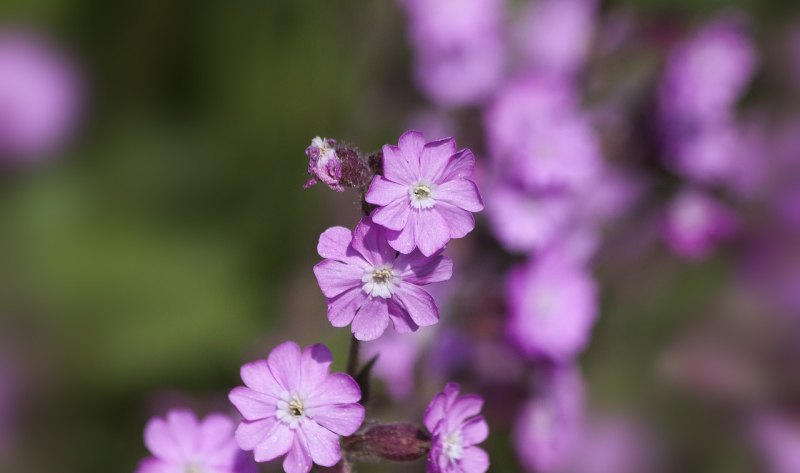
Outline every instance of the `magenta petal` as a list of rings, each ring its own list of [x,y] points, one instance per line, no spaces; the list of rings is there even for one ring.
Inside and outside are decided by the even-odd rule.
[[[364,270],[356,266],[330,259],[326,259],[314,266],[313,270],[319,285],[323,293],[327,297],[335,297],[350,289],[361,286]]]
[[[402,185],[411,185],[418,179],[416,171],[416,165],[409,162],[407,156],[399,147],[388,145],[384,145],[382,149],[383,153],[383,178]]]
[[[322,406],[314,410],[314,420],[327,429],[337,434],[344,436],[351,435],[357,431],[363,423],[365,416],[365,408],[359,404],[351,403],[353,404],[345,404]]]
[[[483,416],[477,416],[465,422],[461,430],[464,446],[470,446],[478,444],[484,441],[488,438],[488,425]]]
[[[361,397],[360,389],[358,385],[352,377],[344,373],[337,372],[329,375],[324,382],[317,386],[315,390],[308,395],[308,401],[309,406],[315,409],[324,406],[339,404],[355,403],[359,401]]]
[[[367,261],[373,265],[378,265],[394,261],[395,252],[388,243],[386,237],[386,230],[368,218],[362,218],[356,227],[351,244],[352,248],[362,255]],[[359,283],[361,277],[359,275]]]
[[[449,233],[451,238],[462,238],[472,231],[475,227],[475,220],[472,213],[461,209],[445,202],[438,202],[435,209],[447,223],[449,228]]]
[[[402,334],[416,332],[420,327],[411,318],[405,308],[392,299],[389,303],[389,315],[396,332]]]
[[[288,427],[278,422],[276,428],[257,445],[254,450],[254,458],[256,462],[263,462],[270,461],[284,454],[289,450],[296,435]]]
[[[450,159],[456,152],[456,142],[451,138],[447,138],[425,144],[420,155],[420,162],[421,176],[436,181],[444,171]]]
[[[463,450],[463,455],[459,462],[462,473],[483,473],[487,471],[490,463],[488,454],[483,449],[476,447],[469,447]]]
[[[413,321],[420,326],[429,326],[437,323],[439,319],[439,312],[434,300],[428,292],[421,288],[412,284],[401,283],[392,296],[408,313]]]
[[[347,249],[352,238],[352,233],[349,229],[342,227],[334,227],[326,229],[320,236],[317,248],[318,254],[322,257],[328,259],[337,259],[342,260],[347,257]]]
[[[366,201],[371,204],[385,206],[397,200],[408,198],[409,186],[386,180],[379,175],[374,177],[369,189],[365,196]]]
[[[300,380],[298,367],[300,366],[301,358],[301,351],[299,346],[295,343],[291,341],[287,341],[274,348],[268,357],[268,366],[274,377],[284,390],[291,392],[297,389]]]
[[[184,457],[194,454],[196,450],[196,443],[198,424],[196,416],[191,411],[180,409],[172,410],[167,414],[167,421],[171,433],[175,439],[177,447]]]
[[[162,460],[177,461],[181,460],[181,452],[167,422],[160,418],[154,418],[149,421],[145,427],[144,436],[145,445],[151,453]]]
[[[425,412],[424,417],[424,424],[429,431],[433,432],[436,426],[445,416],[450,407],[456,399],[460,390],[460,386],[456,383],[448,383],[442,392],[438,393],[432,400]]]
[[[319,465],[329,467],[335,465],[341,458],[338,435],[322,427],[313,421],[302,423],[301,427],[313,462]]]
[[[432,208],[419,213],[415,231],[415,243],[422,253],[426,256],[430,256],[444,247],[450,239],[450,232],[448,224],[436,208]]]
[[[457,398],[450,408],[448,414],[448,420],[455,423],[460,424],[470,417],[478,415],[482,409],[484,401],[480,396],[469,394]]]
[[[405,254],[411,253],[416,247],[416,228],[418,216],[418,212],[417,211],[410,212],[406,226],[400,231],[387,230],[387,237],[389,245],[398,252]]]
[[[381,336],[388,325],[389,319],[387,302],[379,298],[367,298],[365,303],[356,315],[352,323],[352,332],[357,339],[364,341],[373,340]]]
[[[288,428],[284,426],[274,417],[270,417],[253,421],[243,421],[237,427],[234,435],[237,445],[243,450],[252,450],[267,439],[277,438],[281,436],[280,430],[284,430],[288,431]]]
[[[439,180],[443,182],[455,179],[469,179],[473,173],[475,165],[475,158],[473,153],[470,150],[466,149],[460,151],[451,158],[447,164]]]
[[[303,352],[300,368],[301,372],[301,382],[300,389],[304,392],[311,392],[318,386],[325,381],[328,375],[333,358],[329,349],[325,346],[321,344],[316,344],[306,348]]]
[[[300,439],[300,436],[296,436],[290,450],[283,463],[283,468],[286,473],[308,473],[312,467],[312,460],[308,449],[303,440]]]
[[[415,169],[419,168],[419,158],[425,145],[424,135],[420,131],[410,130],[402,134],[398,141],[398,146],[402,152],[406,155],[408,162],[412,164]],[[421,176],[415,176],[418,178]]]
[[[376,208],[370,215],[374,222],[388,229],[398,231],[402,229],[406,226],[412,211],[408,197],[407,196],[394,201],[385,206]]]
[[[200,423],[200,443],[199,447],[200,451],[205,452],[211,455],[220,450],[225,448],[225,445],[231,441],[235,427],[233,421],[227,416],[220,414],[210,414]]]
[[[417,251],[407,255],[400,255],[395,262],[394,267],[401,272],[401,276],[403,281],[418,285],[424,285],[432,283],[446,281],[450,279],[452,275],[453,264],[451,259],[440,254],[428,257]]]
[[[470,212],[478,212],[483,210],[483,203],[476,185],[471,181],[464,179],[456,179],[438,184],[437,188],[436,197],[437,201],[443,201]]]
[[[256,420],[274,416],[276,409],[276,399],[246,387],[236,387],[229,393],[229,399],[234,406],[246,420]]]
[[[254,362],[248,363],[242,366],[240,370],[240,375],[246,386],[253,390],[270,396],[274,398],[279,398],[282,394],[284,390],[278,383],[270,370],[266,360],[260,360]]]
[[[358,287],[340,295],[338,297],[328,300],[328,319],[334,327],[345,327],[351,323],[360,307],[366,302],[367,296],[362,289]]]

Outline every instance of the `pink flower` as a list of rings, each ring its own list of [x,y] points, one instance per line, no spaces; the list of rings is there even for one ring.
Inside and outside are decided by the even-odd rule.
[[[459,396],[460,385],[453,383],[448,383],[442,392],[434,397],[426,410],[423,423],[432,435],[432,445],[427,465],[427,473],[482,473],[488,470],[489,464],[488,454],[476,445],[486,440],[488,436],[488,424],[480,414],[483,404],[483,399],[476,395]]]
[[[408,131],[399,138],[399,146],[385,145],[383,149],[383,175],[375,177],[366,195],[366,201],[379,207],[372,212],[372,221],[390,230],[387,234],[389,246],[406,255],[418,247],[423,255],[430,256],[442,249],[451,238],[461,238],[473,230],[475,223],[472,213],[483,210],[483,204],[476,185],[469,178],[474,170],[475,158],[469,149],[457,151],[455,141],[447,139],[426,143],[422,134],[415,131]]]
[[[750,435],[761,456],[766,471],[773,473],[794,473],[800,470],[800,424],[786,414],[765,409],[753,415],[749,425]]]
[[[213,413],[200,422],[192,412],[186,410],[171,410],[165,418],[153,418],[147,424],[144,435],[145,444],[153,456],[142,461],[136,471],[138,473],[174,473],[197,472],[232,473],[255,473],[256,469],[255,463],[241,450],[237,446],[233,436],[234,422],[226,416]]]
[[[584,419],[584,386],[578,370],[572,367],[564,368],[553,368],[542,375],[539,392],[522,408],[514,429],[513,438],[517,453],[522,463],[527,469],[541,473],[560,472],[574,457],[580,441]]]
[[[737,225],[737,219],[734,213],[711,197],[697,190],[688,189],[683,191],[672,200],[665,211],[662,224],[662,234],[668,246],[678,255],[691,260],[703,259],[711,252],[718,242],[731,236],[735,232]]]
[[[283,466],[286,473],[308,473],[313,463],[324,466],[334,466],[341,458],[339,436],[350,436],[358,430],[365,417],[364,408],[358,403],[362,395],[357,384],[349,375],[342,373],[329,373],[332,355],[325,345],[316,344],[302,350],[296,343],[289,341],[277,346],[266,359],[246,364],[241,368],[241,376],[246,386],[234,388],[229,395],[230,400],[244,418],[234,433],[236,441],[242,450],[253,451],[256,462],[267,462],[287,453]]]
[[[545,358],[560,362],[567,361],[579,354],[587,344],[597,315],[598,307],[596,284],[588,270],[574,258],[559,249],[553,249],[521,267],[512,270],[507,287],[507,301],[510,313],[506,331],[510,338],[515,341],[524,353],[531,358]]]
[[[62,145],[74,126],[78,110],[80,95],[77,73],[74,66],[64,54],[48,42],[29,33],[14,31],[1,31],[0,36],[0,157],[27,159],[36,159],[53,152]]]
[[[314,272],[328,303],[328,319],[336,327],[342,327],[352,324],[352,333],[360,340],[373,340],[382,335],[391,319],[397,332],[406,333],[415,331],[421,326],[431,326],[439,321],[439,311],[432,296],[419,286],[449,280],[452,274],[452,261],[438,252],[428,257],[417,251],[404,255],[399,255],[389,245],[386,238],[387,231],[374,223],[367,217],[360,221],[354,232],[342,227],[334,227],[327,230],[321,235],[318,246],[318,252],[325,260],[314,267]]]
[[[310,146],[304,151],[309,158],[308,174],[313,177],[303,186],[307,188],[320,181],[326,184],[333,190],[340,192],[344,190],[343,186],[339,182],[342,176],[342,163],[338,156],[335,148],[336,144],[335,140],[315,137]]]

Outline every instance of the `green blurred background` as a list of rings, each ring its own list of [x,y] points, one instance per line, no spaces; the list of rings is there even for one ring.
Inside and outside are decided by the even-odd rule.
[[[78,139],[66,154],[46,165],[3,175],[0,206],[0,339],[14,355],[23,397],[17,472],[93,473],[131,471],[145,452],[140,436],[145,419],[165,405],[187,404],[200,410],[226,409],[224,393],[237,383],[240,362],[266,354],[275,341],[290,337],[303,344],[321,340],[342,351],[348,334],[328,329],[322,298],[311,273],[318,233],[332,224],[352,225],[358,217],[353,195],[301,189],[307,163],[303,150],[314,135],[344,138],[369,150],[397,139],[410,112],[426,103],[412,90],[403,16],[392,1],[256,0],[1,0],[0,19],[35,25],[54,35],[82,61],[91,99]],[[700,16],[723,6],[738,5],[750,10],[767,28],[792,1],[631,0],[610,3],[628,6],[645,15]],[[597,329],[617,353],[625,353],[612,318]],[[724,271],[713,263],[700,269],[699,281]],[[689,278],[678,291],[690,300],[697,287]],[[658,341],[663,324],[641,329]],[[599,392],[615,393],[614,377],[599,386]],[[647,352],[649,340],[638,338],[628,343]],[[635,363],[628,355],[618,363]]]

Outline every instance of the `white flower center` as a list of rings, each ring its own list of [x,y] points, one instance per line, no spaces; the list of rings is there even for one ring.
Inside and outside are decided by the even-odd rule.
[[[412,206],[417,209],[425,209],[433,207],[436,203],[435,198],[436,186],[431,183],[420,181],[410,187],[409,190],[410,201]]]
[[[306,417],[310,416],[309,408],[305,404],[304,400],[298,393],[286,393],[283,398],[279,400],[277,404],[276,417],[282,422],[286,424],[292,429],[297,428]]]
[[[369,297],[380,297],[386,299],[391,298],[393,292],[395,288],[398,276],[391,266],[389,264],[376,266],[366,271],[362,277],[363,284],[362,289]]]
[[[461,459],[463,455],[463,438],[460,429],[450,433],[445,439],[443,443],[444,451],[448,458],[452,461],[456,461]]]

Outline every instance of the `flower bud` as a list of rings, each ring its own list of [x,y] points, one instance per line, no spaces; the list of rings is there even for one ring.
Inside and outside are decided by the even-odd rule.
[[[326,184],[332,189],[341,193],[344,189],[340,183],[342,172],[341,161],[337,155],[335,147],[335,140],[316,137],[312,140],[311,145],[304,151],[309,158],[308,174],[313,177],[304,185],[304,189],[310,187],[320,181]]]
[[[423,430],[416,426],[409,424],[376,424],[367,428],[364,432],[342,439],[342,447],[346,454],[355,457],[396,461],[413,461],[426,456],[431,446],[430,436]]]

